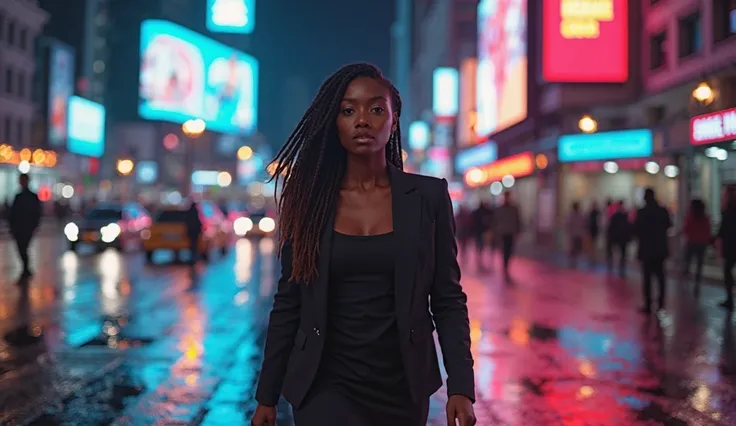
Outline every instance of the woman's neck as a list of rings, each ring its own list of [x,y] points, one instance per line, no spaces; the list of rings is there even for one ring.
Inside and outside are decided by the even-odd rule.
[[[350,187],[360,186],[364,188],[373,187],[388,181],[387,163],[383,151],[380,156],[364,157],[348,157],[344,181],[345,186]]]

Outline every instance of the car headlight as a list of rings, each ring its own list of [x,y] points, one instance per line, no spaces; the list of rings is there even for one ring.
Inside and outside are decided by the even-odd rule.
[[[237,236],[243,236],[253,229],[253,223],[251,219],[246,217],[240,217],[233,222],[233,230]]]
[[[79,234],[79,230],[78,226],[74,223],[68,223],[64,228],[63,232],[68,240],[74,242],[78,240]]]
[[[274,231],[276,226],[275,222],[272,218],[266,217],[265,217],[260,220],[258,225],[260,230],[263,232],[270,232]]]
[[[111,223],[101,228],[100,233],[101,231],[102,241],[108,243],[113,241],[121,234],[121,230],[120,226],[116,223]]]

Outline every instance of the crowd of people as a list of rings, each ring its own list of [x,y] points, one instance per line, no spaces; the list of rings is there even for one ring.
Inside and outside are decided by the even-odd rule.
[[[603,209],[596,201],[591,202],[586,211],[579,201],[573,203],[564,223],[569,267],[577,267],[581,257],[585,256],[592,265],[597,263],[601,245],[604,246],[606,265],[609,273],[616,272],[622,280],[626,278],[630,247],[635,243],[642,274],[643,312],[650,313],[653,305],[652,282],[655,278],[658,285],[657,309],[665,309],[667,279],[666,260],[671,257],[670,242],[673,222],[668,210],[658,202],[653,189],[647,189],[644,194],[644,205],[639,209],[629,208],[623,200],[608,199]],[[718,228],[712,229],[712,219],[707,213],[706,203],[700,199],[692,200],[680,232],[684,246],[681,254],[682,266],[679,272],[685,277],[693,277],[694,295],[699,295],[706,252],[709,246],[715,246],[723,260],[723,275],[726,298],[720,305],[729,310],[734,308],[733,291],[734,280],[733,270],[736,265],[736,190],[727,190],[723,203],[723,209]],[[514,245],[522,228],[518,207],[513,203],[511,195],[508,191],[503,197],[502,205],[495,208],[483,201],[473,210],[461,205],[456,216],[458,241],[464,258],[468,259],[468,249],[471,244],[475,247],[477,267],[480,272],[488,271],[487,252],[493,253],[497,247],[501,247],[505,277],[509,278],[508,267]],[[689,274],[694,263],[694,276]]]

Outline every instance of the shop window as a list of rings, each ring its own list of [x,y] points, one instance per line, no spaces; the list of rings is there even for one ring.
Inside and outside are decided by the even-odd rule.
[[[650,69],[655,70],[665,66],[667,62],[667,49],[666,45],[667,39],[667,33],[664,31],[654,35],[650,39]]]
[[[712,0],[713,8],[713,29],[714,41],[717,42],[725,40],[736,34],[736,0]]]
[[[702,50],[702,37],[700,13],[697,12],[680,19],[678,24],[679,34],[679,57],[683,58],[699,52]]]

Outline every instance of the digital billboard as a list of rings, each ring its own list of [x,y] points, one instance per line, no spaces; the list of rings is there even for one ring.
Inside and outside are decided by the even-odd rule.
[[[214,33],[227,33],[248,34],[253,32],[255,25],[255,0],[207,0],[207,20],[206,22],[207,30]]]
[[[74,88],[75,56],[74,50],[70,47],[54,41],[50,47],[49,57],[48,106],[47,114],[48,132],[48,143],[52,146],[61,146],[67,142],[67,124],[69,98],[73,95]]]
[[[67,150],[72,153],[85,156],[98,158],[103,155],[105,146],[105,125],[106,117],[104,105],[76,96],[70,96],[68,106],[68,122],[67,131],[68,137]]]
[[[595,83],[622,83],[627,81],[629,73],[628,50],[628,0],[543,0],[543,17],[542,58],[543,78],[548,82]]]
[[[479,137],[484,137],[503,130],[524,120],[527,116],[527,83],[528,79],[527,38],[527,0],[482,0],[478,6],[478,55],[476,108],[477,112],[476,132]]]
[[[207,129],[224,133],[246,135],[255,132],[257,120],[258,62],[252,56],[238,51],[174,23],[158,20],[147,20],[142,23],[140,52],[141,56],[139,115],[145,119],[181,123],[194,118],[202,119],[207,124]]]
[[[433,113],[436,119],[454,119],[458,112],[459,75],[457,69],[446,67],[442,67],[434,70],[433,77]]]
[[[464,150],[457,153],[455,157],[455,171],[458,173],[463,173],[473,167],[478,167],[489,164],[497,160],[498,156],[498,149],[495,142],[490,141]]]
[[[630,158],[641,158],[653,155],[653,132],[647,129],[626,130],[587,134],[577,134],[560,136],[558,143],[558,158],[560,162],[590,161],[599,160],[610,160]]]

